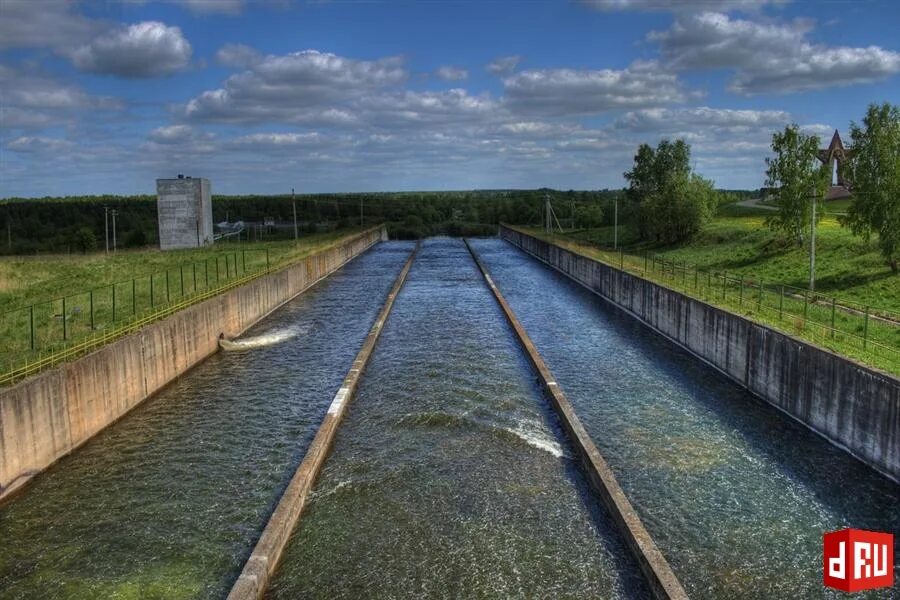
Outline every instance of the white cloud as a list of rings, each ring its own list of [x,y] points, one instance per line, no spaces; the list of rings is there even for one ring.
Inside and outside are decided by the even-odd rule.
[[[186,67],[189,63],[192,52],[191,44],[184,38],[180,28],[155,21],[148,21],[114,29],[102,34],[89,43],[78,48],[71,55],[73,63],[78,69],[89,72],[114,75],[129,78],[153,77],[171,74]]]
[[[650,33],[650,39],[659,42],[663,56],[668,64],[677,69],[735,69],[735,75],[729,85],[729,91],[742,94],[770,92],[781,93],[872,82],[900,72],[900,53],[873,46],[863,48],[833,47],[812,44],[804,38],[813,29],[809,20],[799,20],[788,24],[764,23],[732,18],[720,13],[705,12],[701,14],[679,17],[668,31]]]
[[[174,3],[182,5],[192,12],[199,14],[203,14],[218,13],[230,15],[236,15],[241,12],[245,4],[244,0],[170,0]]]
[[[317,122],[337,124],[355,122],[355,116],[349,106],[351,102],[366,94],[401,83],[409,76],[400,57],[388,57],[373,61],[362,61],[313,50],[308,50],[279,56],[267,56],[264,60],[245,71],[227,78],[223,88],[205,92],[190,101],[184,109],[185,116],[191,119],[230,122]]]
[[[52,153],[70,149],[74,145],[71,141],[63,139],[38,136],[22,136],[8,142],[6,146],[9,150],[20,153]]]
[[[437,77],[446,81],[459,81],[467,79],[469,74],[467,70],[452,66],[441,66],[436,72]]]
[[[721,11],[741,10],[746,11],[756,11],[766,5],[781,5],[786,4],[791,0],[582,0],[582,3],[597,10],[608,12],[633,10],[638,11],[656,12]]]
[[[734,133],[776,130],[791,121],[790,114],[785,111],[771,110],[742,110],[701,107],[672,109],[659,108],[628,112],[614,122],[616,127],[633,131],[678,132],[704,128],[725,130]]]
[[[488,63],[486,67],[487,71],[495,75],[502,76],[511,74],[516,68],[521,61],[521,57],[517,55],[499,57]]]
[[[26,74],[8,67],[0,66],[0,129],[36,129],[52,125],[73,122],[77,116],[91,110],[118,110],[122,108],[122,102],[113,98],[92,96],[77,86],[70,85],[41,74]]]
[[[395,94],[382,94],[364,97],[355,106],[368,124],[378,127],[397,127],[420,126],[429,128],[468,123],[473,124],[481,124],[493,118],[500,118],[501,106],[488,95],[472,96],[463,89],[456,88],[447,91],[437,92],[414,92],[408,91]]]
[[[263,59],[263,55],[256,50],[248,46],[241,44],[227,44],[218,50],[216,54],[216,59],[218,63],[228,67],[241,68],[248,68],[260,63]]]
[[[0,48],[25,48],[50,47],[59,49],[74,46],[88,39],[101,28],[100,22],[89,19],[73,10],[76,4],[68,0],[2,0],[0,7]]]
[[[215,137],[213,134],[202,132],[189,125],[181,124],[165,126],[154,129],[149,135],[149,139],[154,142],[160,144],[178,144],[196,141],[203,141],[210,140]]]
[[[655,106],[683,102],[687,97],[675,74],[661,69],[655,62],[637,62],[622,70],[604,69],[598,70],[550,69],[524,71],[503,79],[506,104],[515,112],[555,116],[596,114],[612,110]]]

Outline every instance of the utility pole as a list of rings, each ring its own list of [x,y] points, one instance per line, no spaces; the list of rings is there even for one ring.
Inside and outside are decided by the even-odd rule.
[[[293,215],[294,237],[295,241],[297,241],[299,236],[298,235],[297,215],[295,195],[294,188],[292,188],[292,201]]]
[[[109,252],[109,217],[108,213],[109,211],[108,206],[104,205],[105,227],[105,250],[107,255]]]
[[[549,233],[552,229],[551,216],[551,208],[549,194],[545,192],[545,232]]]
[[[617,213],[618,199],[617,195],[614,199],[614,249],[617,249],[617,245],[618,219]]]
[[[816,229],[816,204],[817,196],[815,190],[811,197],[812,204],[811,211],[811,222],[810,245],[810,271],[809,288],[810,292],[815,292],[815,251]]]
[[[115,209],[111,210],[112,220],[112,229],[113,249],[114,254],[117,250],[116,235],[116,218],[118,211]]]

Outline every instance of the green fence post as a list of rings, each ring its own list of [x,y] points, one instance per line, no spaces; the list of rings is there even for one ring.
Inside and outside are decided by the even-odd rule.
[[[179,266],[180,276],[180,294],[182,298],[184,295],[184,273],[183,264]]]
[[[835,337],[835,326],[836,304],[836,300],[833,296],[832,301],[831,324],[831,336],[833,340]]]
[[[133,315],[136,315],[136,282],[135,278],[133,278],[132,283],[132,301]]]
[[[204,269],[205,285],[205,289],[209,289],[209,276],[208,263],[208,259],[204,259]]]
[[[192,263],[192,278],[193,280],[192,293],[196,293],[197,289],[196,265],[196,264],[197,263],[193,262]]]
[[[864,338],[864,349],[868,348],[867,347],[867,338],[869,319],[869,308],[867,305],[865,309],[864,333],[863,340]]]
[[[114,324],[116,320],[116,285],[115,282],[112,286],[112,320]]]
[[[154,276],[152,273],[149,277],[150,283],[150,305],[151,309],[155,307],[154,280]]]
[[[170,289],[169,278],[168,269],[165,270],[166,286],[166,302],[169,303],[170,301]]]
[[[62,316],[63,338],[64,342],[67,338],[67,334],[66,311],[66,301],[65,297],[62,297]]]
[[[34,305],[30,305],[30,345],[32,352],[35,348],[35,338],[34,315]]]
[[[226,280],[231,277],[230,276],[230,270],[229,255],[225,253],[226,271]]]
[[[217,256],[215,257],[216,267],[216,283],[218,284],[220,278],[219,257]]]
[[[241,253],[242,255],[242,273],[246,273],[246,249],[242,249]]]
[[[90,321],[90,326],[91,330],[95,330],[94,313],[93,290],[92,288],[89,292],[89,299]]]
[[[265,249],[266,255],[266,272],[268,273],[270,268],[269,251],[268,247]]]
[[[779,319],[781,320],[783,317],[783,313],[784,291],[784,285],[780,285],[779,307]]]

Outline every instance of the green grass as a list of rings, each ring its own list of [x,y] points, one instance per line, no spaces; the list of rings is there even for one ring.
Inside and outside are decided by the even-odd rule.
[[[900,275],[892,272],[878,252],[874,242],[867,243],[853,235],[832,216],[824,217],[817,230],[816,302],[807,304],[803,291],[808,287],[809,267],[809,250],[789,243],[764,226],[765,210],[726,205],[697,238],[686,245],[656,246],[638,242],[636,234],[620,227],[624,257],[611,250],[611,227],[550,236],[553,241],[578,252],[641,275],[665,285],[723,307],[891,372],[900,374],[900,327],[870,317],[866,323],[865,310],[869,306],[871,313],[900,319]],[[830,297],[836,298],[838,306],[834,313],[835,332],[831,331],[832,311]],[[541,231],[530,229],[530,233],[548,239]],[[839,310],[841,304],[860,312]],[[645,254],[660,260],[645,260]]]
[[[98,333],[114,330],[150,312],[265,269],[267,264],[272,268],[293,262],[337,244],[362,231],[359,227],[332,232],[303,235],[298,242],[290,241],[259,243],[221,243],[210,247],[162,252],[155,249],[123,251],[114,254],[96,253],[84,255],[46,255],[34,257],[0,257],[0,366],[0,374],[37,357]]]

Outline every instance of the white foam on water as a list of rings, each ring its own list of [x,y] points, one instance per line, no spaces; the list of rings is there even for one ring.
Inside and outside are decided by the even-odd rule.
[[[568,457],[562,447],[550,434],[535,426],[535,424],[525,421],[521,421],[513,428],[504,428],[509,432],[515,435],[531,446],[549,453],[558,458]]]
[[[293,326],[274,330],[268,332],[260,335],[236,340],[220,340],[220,345],[223,350],[228,351],[242,351],[275,345],[296,337],[302,333],[306,333],[307,329],[302,329],[297,326]]]

